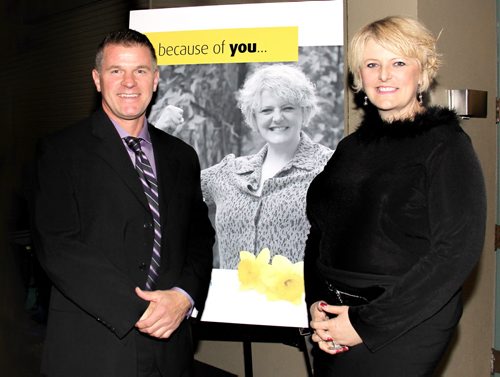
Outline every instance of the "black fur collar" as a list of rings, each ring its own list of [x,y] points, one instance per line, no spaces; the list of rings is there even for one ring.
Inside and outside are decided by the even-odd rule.
[[[459,119],[455,111],[443,107],[435,106],[431,106],[421,113],[417,114],[413,120],[400,120],[391,122],[387,122],[381,119],[377,111],[372,108],[366,110],[364,118],[356,132],[359,138],[369,140],[386,136],[396,138],[413,137],[425,132],[432,128],[453,124],[455,125],[459,124]]]

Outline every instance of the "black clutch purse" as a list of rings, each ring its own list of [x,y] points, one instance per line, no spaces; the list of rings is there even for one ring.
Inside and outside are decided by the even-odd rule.
[[[329,280],[325,280],[328,293],[328,298],[327,303],[333,305],[358,306],[367,304],[375,299],[384,292],[384,288],[379,286],[373,286],[360,288],[348,286],[338,282]]]

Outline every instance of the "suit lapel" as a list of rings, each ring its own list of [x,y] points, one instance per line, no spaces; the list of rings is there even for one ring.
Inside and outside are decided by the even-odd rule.
[[[92,144],[95,151],[99,156],[109,164],[122,179],[127,187],[129,187],[133,194],[149,212],[149,206],[141,184],[132,162],[118,133],[109,119],[102,110],[96,112],[91,118],[91,122],[92,134],[101,142]]]

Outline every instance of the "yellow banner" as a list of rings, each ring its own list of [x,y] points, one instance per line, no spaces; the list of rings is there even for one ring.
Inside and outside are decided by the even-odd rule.
[[[272,62],[289,62],[298,60],[298,27],[271,27],[267,28],[256,28],[234,29],[206,30],[167,32],[155,32],[145,33],[152,43],[156,51],[159,65],[211,64],[218,63]]]

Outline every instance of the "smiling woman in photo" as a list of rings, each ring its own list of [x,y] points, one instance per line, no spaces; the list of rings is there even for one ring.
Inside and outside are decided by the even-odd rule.
[[[283,255],[293,262],[303,261],[305,243],[309,229],[305,211],[305,196],[311,180],[321,171],[334,151],[326,147],[313,142],[303,131],[317,111],[317,101],[314,86],[299,68],[290,65],[276,64],[261,67],[248,77],[239,93],[239,106],[247,124],[267,142],[260,151],[252,155],[236,157],[231,153],[219,163],[202,171],[202,189],[206,204],[215,210],[215,224],[218,240],[219,268],[236,269],[239,261],[239,252],[243,250],[257,253],[264,248],[269,248],[272,256],[278,254]]]

